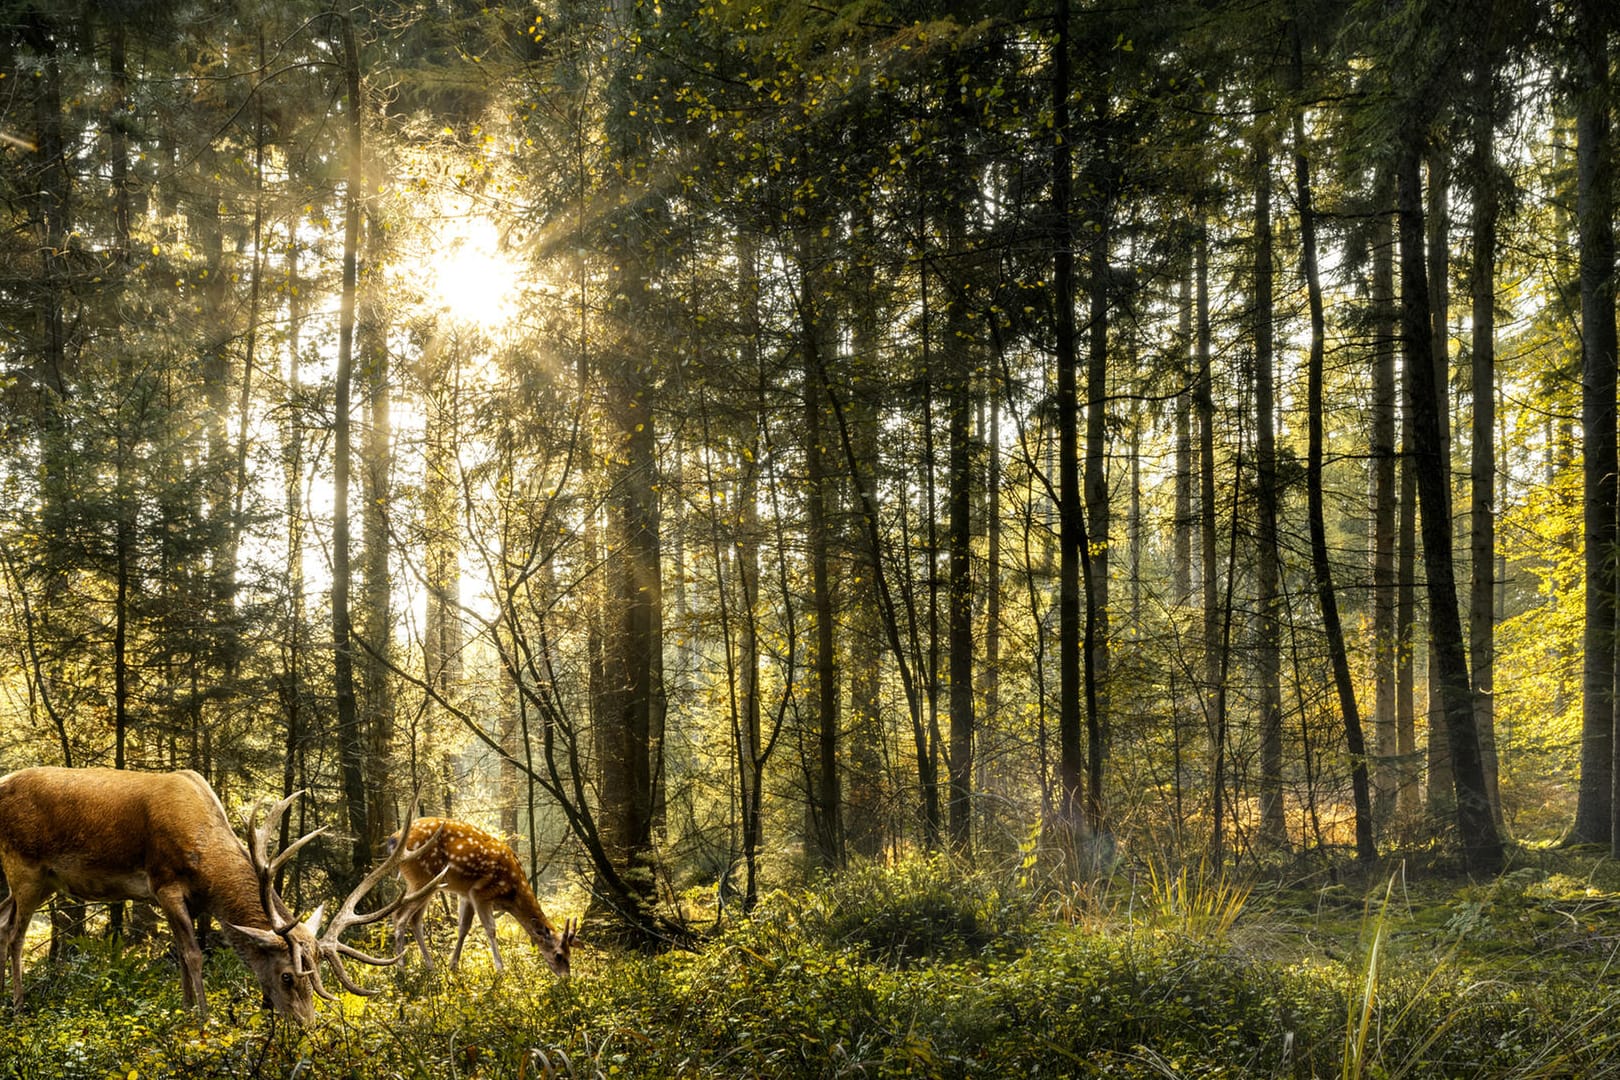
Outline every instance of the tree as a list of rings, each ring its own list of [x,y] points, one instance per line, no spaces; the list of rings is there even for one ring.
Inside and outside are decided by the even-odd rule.
[[[1581,423],[1584,434],[1584,540],[1586,583],[1580,789],[1571,839],[1580,842],[1605,843],[1620,835],[1613,822],[1615,761],[1615,662],[1620,614],[1620,566],[1613,555],[1620,543],[1620,498],[1617,494],[1616,398],[1617,346],[1614,273],[1615,253],[1611,175],[1613,153],[1611,120],[1609,39],[1613,15],[1603,3],[1583,2],[1576,6],[1572,54],[1577,148],[1577,209],[1582,369]]]
[[[1308,459],[1306,481],[1313,576],[1351,761],[1357,856],[1366,863],[1376,857],[1366,748],[1333,583],[1326,541],[1322,482],[1323,448],[1324,311],[1319,277],[1315,216],[1302,106],[1296,106],[1293,117],[1294,161],[1303,268],[1310,311],[1310,349],[1307,380]],[[1301,27],[1295,22],[1293,29],[1295,89],[1303,84]]]

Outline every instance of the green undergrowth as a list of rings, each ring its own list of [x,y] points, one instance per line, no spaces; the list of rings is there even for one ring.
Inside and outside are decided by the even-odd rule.
[[[502,977],[471,946],[460,976],[426,975],[413,958],[401,973],[366,972],[378,996],[324,1005],[317,1025],[300,1031],[261,1012],[253,983],[229,951],[209,959],[210,1021],[201,1028],[181,1004],[177,971],[158,946],[121,952],[92,941],[70,959],[32,964],[26,1010],[0,1029],[0,1079],[195,1077],[372,1078],[530,1077],[1082,1077],[1620,1077],[1620,994],[1610,989],[1620,928],[1620,894],[1586,867],[1526,866],[1489,885],[1413,884],[1395,868],[1362,886],[1244,885],[1163,866],[1119,875],[1080,902],[929,859],[851,872],[818,889],[769,894],[751,919],[718,929],[699,949],[646,956],[583,951],[567,984],[554,979],[514,937]]]

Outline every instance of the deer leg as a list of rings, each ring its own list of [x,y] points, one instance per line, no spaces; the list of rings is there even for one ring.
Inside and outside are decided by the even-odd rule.
[[[187,908],[184,891],[180,886],[174,885],[157,890],[155,898],[166,917],[179,953],[182,969],[182,986],[186,1003],[197,1008],[200,1021],[207,1021],[207,1006],[202,977],[202,955],[191,916]]]
[[[451,960],[451,970],[457,969],[462,949],[472,923],[474,912],[474,904],[470,895],[462,894],[458,914],[458,933]]]
[[[8,952],[11,929],[15,908],[15,899],[8,895],[4,902],[0,902],[0,995],[3,995],[9,963],[5,959]]]
[[[498,974],[504,970],[503,964],[500,954],[496,932],[496,914],[491,903],[487,901],[480,902],[474,898],[473,906],[483,926],[492,956],[495,970]],[[470,900],[473,894],[469,894]]]
[[[426,971],[433,972],[435,965],[427,944],[423,925],[426,909],[432,898],[432,893],[421,898],[413,904],[401,907],[393,916],[394,931],[396,946],[396,957],[402,956],[409,948],[403,936],[407,926],[423,957]]]
[[[21,957],[29,923],[34,913],[50,894],[49,890],[40,887],[37,882],[28,881],[22,873],[15,873],[9,877],[14,886],[3,906],[7,912],[3,937],[6,958],[13,985],[13,1006],[20,1009],[23,999],[23,988],[21,968]]]

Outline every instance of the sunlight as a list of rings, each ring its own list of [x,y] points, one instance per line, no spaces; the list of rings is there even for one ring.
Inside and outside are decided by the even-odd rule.
[[[501,248],[499,232],[493,222],[484,217],[449,217],[441,219],[436,248],[425,257],[422,282],[428,304],[446,312],[457,322],[484,330],[495,330],[509,323],[516,314],[522,268],[512,255]]]

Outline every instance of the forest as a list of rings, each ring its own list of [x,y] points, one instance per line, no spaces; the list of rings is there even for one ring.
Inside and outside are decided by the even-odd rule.
[[[207,948],[207,1021],[182,1010],[167,937],[150,908],[54,901],[32,928],[0,905],[0,936],[26,937],[23,1010],[0,1040],[0,1076],[1346,1075],[1620,1075],[1603,975],[1620,949],[1620,557],[1613,54],[1620,13],[1604,0],[830,0],[0,0],[0,775],[35,766],[201,773],[240,837],[261,804],[291,797],[263,904],[303,914],[362,885],[412,814],[470,822],[507,843],[556,927],[582,925],[573,975],[515,938],[493,970],[475,931],[460,975],[428,972],[414,953],[302,1032],[255,1013],[251,974],[229,950]],[[135,1012],[86,1017],[109,994]]]

